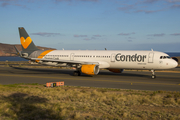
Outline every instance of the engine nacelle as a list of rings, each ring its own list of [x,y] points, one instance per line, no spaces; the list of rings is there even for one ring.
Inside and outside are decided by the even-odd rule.
[[[97,65],[82,65],[81,68],[81,72],[85,74],[92,75],[97,75],[99,72],[99,66]]]
[[[125,70],[123,69],[107,69],[110,71],[116,73],[121,73]]]

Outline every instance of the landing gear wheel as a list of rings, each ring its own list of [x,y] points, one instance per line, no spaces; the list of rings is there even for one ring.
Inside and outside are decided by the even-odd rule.
[[[151,78],[154,79],[156,78],[155,71],[156,70],[151,70],[152,74]]]
[[[78,76],[81,76],[81,72],[79,70],[78,72]]]
[[[73,75],[76,76],[80,76],[80,71],[74,71]]]
[[[155,79],[156,77],[156,75],[152,75],[152,77],[150,78]]]
[[[78,76],[78,72],[76,71],[74,71],[73,75],[76,76]]]

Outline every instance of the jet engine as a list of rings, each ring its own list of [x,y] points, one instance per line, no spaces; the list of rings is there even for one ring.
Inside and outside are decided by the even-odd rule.
[[[97,75],[99,72],[99,66],[97,65],[82,65],[81,68],[81,72],[85,74],[92,75]]]
[[[107,69],[110,71],[116,73],[121,73],[125,70],[123,69]]]

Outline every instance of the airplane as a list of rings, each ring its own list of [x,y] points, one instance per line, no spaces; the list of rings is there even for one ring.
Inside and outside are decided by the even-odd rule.
[[[22,51],[18,51],[18,50],[15,46],[15,48],[19,56],[26,59],[30,60],[32,63],[38,63],[43,65],[62,66],[68,66],[73,67],[76,69],[73,74],[75,76],[80,76],[82,72],[83,73],[89,75],[96,75],[99,73],[100,69],[107,69],[112,72],[117,73],[122,73],[124,69],[149,70],[151,70],[152,74],[151,78],[153,79],[156,78],[155,71],[156,70],[169,69],[177,67],[178,63],[174,59],[170,58],[168,54],[162,52],[156,51],[150,50],[152,51],[129,51],[125,50],[121,51],[116,50],[41,50],[37,48],[30,37],[26,31],[23,27],[19,27],[19,32],[21,45],[22,47]]]

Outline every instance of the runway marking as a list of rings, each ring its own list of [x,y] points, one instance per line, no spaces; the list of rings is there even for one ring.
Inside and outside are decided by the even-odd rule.
[[[149,84],[164,85],[177,85],[175,86],[179,85],[180,85],[180,84],[176,84],[162,83],[157,83],[143,82],[138,82],[126,81],[122,81],[108,80],[99,80],[87,79],[81,78],[83,79],[79,78],[75,78],[77,77],[71,78],[67,78],[53,77],[49,77],[37,76],[33,76],[19,75],[14,75],[4,74],[0,74],[0,76],[7,76],[7,77],[11,76],[12,78],[12,76],[17,77],[22,77],[37,78],[43,78],[48,79],[46,78],[50,79],[48,78],[55,79],[67,79],[78,80],[82,80],[97,81],[112,82],[130,83],[130,85],[133,85],[133,83],[145,84]]]

